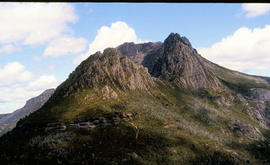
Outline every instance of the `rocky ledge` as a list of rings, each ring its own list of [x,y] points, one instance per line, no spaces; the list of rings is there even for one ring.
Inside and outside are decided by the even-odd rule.
[[[253,128],[249,124],[242,122],[244,121],[236,120],[235,121],[231,121],[230,124],[231,128],[237,135],[241,135],[246,137],[250,139],[261,140],[265,140],[264,136],[261,133],[256,127],[255,129]]]
[[[82,121],[82,120],[70,122],[71,123],[58,122],[52,123],[48,123],[45,129],[45,131],[57,130],[62,131],[66,130],[68,128],[80,128],[85,129],[102,128],[110,126],[115,126],[120,124],[122,120],[123,121],[127,121],[131,120],[137,116],[139,114],[135,113],[117,113],[113,116],[107,117],[101,117],[90,120],[86,120]]]

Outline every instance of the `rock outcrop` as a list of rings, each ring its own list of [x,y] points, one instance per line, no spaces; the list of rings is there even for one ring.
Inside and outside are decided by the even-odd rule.
[[[80,120],[67,123],[55,122],[57,123],[48,123],[45,129],[46,133],[48,131],[56,130],[60,131],[64,131],[68,128],[74,128],[87,129],[102,128],[110,126],[115,126],[119,125],[122,121],[128,121],[133,119],[139,114],[135,113],[116,113],[112,116],[106,117],[101,117],[90,120]]]
[[[214,89],[219,87],[220,83],[218,79],[208,71],[202,60],[201,61],[200,56],[195,49],[193,49],[190,43],[186,37],[182,37],[178,34],[171,33],[168,38],[164,42],[164,51],[163,56],[159,59],[159,63],[154,66],[154,70],[153,75],[157,77],[160,77],[166,80],[175,82],[179,87],[207,88],[211,88]]]
[[[250,90],[249,94],[251,98],[259,101],[270,101],[270,90],[262,88],[254,88],[250,89]]]
[[[214,89],[219,88],[222,86],[218,78],[213,75],[207,68],[204,63],[205,63],[204,59],[198,54],[196,50],[192,48],[192,46],[187,38],[182,37],[178,34],[171,33],[166,40],[162,43],[159,42],[155,43],[148,43],[137,45],[133,43],[126,43],[118,47],[118,50],[125,56],[129,57],[131,60],[148,68],[149,73],[153,76],[172,82],[174,82],[177,86],[187,88],[185,87],[200,88],[210,88]]]
[[[91,56],[80,64],[70,75],[68,79],[58,87],[55,93],[55,96],[61,95],[66,96],[78,89],[91,88],[96,88],[101,89],[102,87],[105,92],[109,89],[130,90],[138,89],[142,90],[146,90],[154,85],[154,81],[150,74],[148,73],[147,68],[143,67],[144,66],[134,64],[131,60],[124,56],[121,56],[118,50],[113,48],[106,48],[103,54],[99,52]]]
[[[126,56],[136,64],[143,65],[149,69],[149,67],[147,66],[145,58],[146,58],[152,54],[156,54],[160,49],[163,45],[163,43],[161,42],[151,42],[139,44],[136,44],[132,42],[128,43],[125,43],[117,47],[117,48],[122,55],[125,56]]]
[[[248,124],[244,123],[244,122],[239,120],[235,120],[230,122],[231,128],[237,135],[245,137],[252,139],[258,140],[262,140],[266,139],[264,137],[257,128],[253,128]]]
[[[245,100],[248,100],[249,109],[248,113],[249,112],[250,117],[259,122],[260,126],[267,129],[270,129],[270,90],[262,88],[253,88],[249,90],[248,98]]]

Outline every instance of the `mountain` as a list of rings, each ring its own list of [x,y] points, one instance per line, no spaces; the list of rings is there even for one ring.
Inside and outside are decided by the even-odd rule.
[[[65,81],[56,91],[57,95],[60,91],[65,93],[62,93],[59,95],[67,95],[73,91],[77,89],[81,89],[86,87],[89,88],[97,88],[106,86],[110,86],[112,88],[125,90],[128,89],[145,89],[153,85],[153,81],[151,77],[146,68],[139,65],[137,65],[132,62],[126,57],[121,57],[118,51],[112,48],[107,48],[109,49],[105,49],[103,55],[99,52],[93,55],[87,60],[81,63],[76,69],[69,77],[67,81]]]
[[[32,98],[26,102],[26,103],[24,107],[13,112],[13,113],[1,115],[0,118],[0,135],[2,135],[7,132],[11,130],[15,127],[17,122],[21,119],[27,116],[40,108],[51,96],[54,93],[54,89],[47,89],[49,90],[45,90],[43,93],[36,97]]]
[[[125,43],[115,48],[106,48],[103,53],[98,52],[83,61],[55,91],[48,101],[38,110],[18,122],[16,128],[0,138],[0,163],[18,164],[155,164],[270,164],[269,156],[270,152],[270,89],[269,78],[249,75],[227,69],[211,62],[201,56],[192,46],[188,39],[172,32],[163,42],[137,44],[131,43]]]
[[[123,55],[126,56],[131,57],[130,59],[134,62],[142,65],[148,68],[152,76],[161,78],[168,81],[173,82],[180,87],[203,88],[218,88],[222,86],[218,79],[208,70],[204,64],[204,60],[191,45],[188,39],[177,34],[171,33],[166,40],[162,43],[150,43],[144,44],[145,46],[138,45],[136,46],[132,46],[131,47],[132,43],[119,46],[118,48]],[[139,60],[135,57],[139,57]]]
[[[10,115],[8,114],[0,114],[0,119],[6,116],[6,115]]]

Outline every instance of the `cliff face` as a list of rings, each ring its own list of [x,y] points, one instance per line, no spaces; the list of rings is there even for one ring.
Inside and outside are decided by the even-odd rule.
[[[143,67],[144,66],[134,64],[129,58],[121,56],[117,50],[113,48],[105,49],[103,54],[99,52],[91,56],[80,64],[70,75],[68,79],[58,87],[56,91],[56,95],[68,95],[78,89],[91,88],[102,88],[106,86],[117,90],[136,90],[134,89],[146,90],[154,85],[154,81],[150,74],[148,73],[147,68]]]
[[[132,42],[130,43],[125,43],[117,47],[117,48],[122,55],[126,56],[132,61],[136,64],[143,65],[141,64],[145,63],[145,57],[155,53],[163,46],[163,43],[159,42],[154,42],[156,43],[151,42],[139,44],[135,44]]]
[[[202,58],[192,46],[187,38],[182,37],[178,34],[171,33],[166,40],[162,43],[159,42],[155,43],[149,43],[137,45],[133,43],[126,43],[118,47],[118,50],[125,56],[129,57],[131,60],[148,68],[149,72],[152,76],[157,77],[169,81],[173,81],[177,86],[187,88],[185,87],[200,88],[210,88],[215,89],[221,87],[221,84],[217,78],[211,73],[207,69]]]
[[[180,87],[204,88],[210,88],[214,89],[220,87],[221,85],[218,79],[208,71],[204,63],[201,59],[200,55],[192,47],[189,41],[184,37],[182,37],[178,34],[171,33],[168,38],[164,42],[164,50],[163,55],[159,58],[159,62],[154,65],[153,73],[152,74],[157,77],[161,77],[161,78],[169,81],[173,81],[175,83]]]
[[[32,98],[26,102],[25,106],[22,108],[17,110],[12,113],[6,115],[0,118],[0,126],[1,130],[0,135],[1,135],[9,131],[15,127],[17,122],[21,119],[25,117],[42,107],[44,103],[46,103],[49,98],[51,97],[55,90],[53,89],[47,89],[49,90],[45,90],[43,93],[36,97]]]

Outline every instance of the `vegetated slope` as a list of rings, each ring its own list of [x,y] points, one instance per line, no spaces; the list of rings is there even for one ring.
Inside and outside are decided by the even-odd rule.
[[[105,103],[111,99],[116,101],[126,97],[128,91],[132,91],[136,92],[142,91],[145,93],[150,92],[151,87],[155,86],[155,81],[143,66],[137,65],[132,62],[126,57],[121,56],[117,50],[112,48],[104,49],[103,55],[99,52],[91,56],[77,67],[75,71],[70,74],[69,78],[58,87],[52,97],[44,107],[36,113],[30,116],[29,118],[33,118],[33,121],[29,120],[32,124],[36,118],[38,123],[42,123],[44,117],[46,123],[49,119],[53,121],[58,120],[68,121],[72,120],[85,111],[88,111],[90,107]],[[40,114],[37,118],[36,116]]]
[[[0,136],[7,132],[11,130],[15,127],[17,122],[21,119],[25,117],[42,107],[43,104],[51,97],[54,92],[54,89],[47,89],[49,90],[45,90],[43,93],[36,97],[32,98],[26,102],[25,106],[22,108],[17,110],[12,113],[3,115],[2,118],[0,115]]]
[[[115,49],[111,48],[107,49],[102,53],[98,52],[81,63],[70,75],[68,79],[57,88],[54,94],[43,107],[18,123],[17,127],[11,132],[3,136],[0,140],[0,161],[12,164],[73,164],[224,164],[265,164],[269,163],[269,114],[270,91],[267,89],[269,85],[265,78],[250,76],[223,68],[208,61],[199,55],[186,38],[172,33],[164,42],[139,44],[128,43],[121,45]]]

